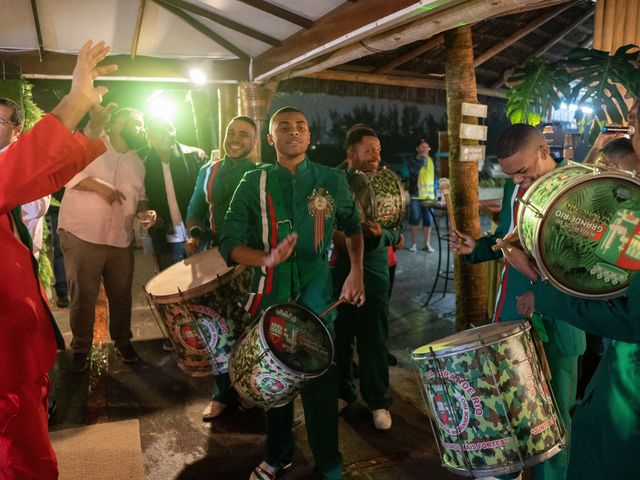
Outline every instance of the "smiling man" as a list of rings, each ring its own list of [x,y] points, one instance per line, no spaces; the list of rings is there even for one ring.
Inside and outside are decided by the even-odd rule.
[[[505,237],[516,230],[516,219],[519,205],[518,201],[533,182],[557,166],[541,132],[528,124],[515,124],[506,129],[498,140],[497,153],[501,169],[511,178],[505,183],[502,208],[498,225],[494,234],[476,240],[456,230],[451,231],[449,241],[451,250],[464,256],[465,262],[474,263],[500,259],[503,255],[501,250],[495,252],[491,249],[497,240]],[[562,321],[562,316],[559,311],[557,319],[547,315],[543,319],[544,328],[548,334],[549,342],[544,344],[552,374],[551,384],[559,410],[567,431],[566,443],[569,444],[569,434],[571,427],[570,406],[575,402],[577,383],[577,360],[586,348],[585,333]],[[493,322],[523,320],[516,308],[517,299],[531,288],[530,281],[507,261],[503,270]],[[568,462],[567,447],[549,460],[536,466],[534,470],[536,480],[565,479]]]
[[[360,306],[365,302],[362,267],[362,251],[363,241],[359,216],[347,184],[345,173],[310,161],[306,155],[310,140],[309,123],[302,111],[287,106],[272,115],[267,142],[276,149],[277,163],[247,173],[238,186],[226,216],[219,250],[229,264],[242,264],[253,267],[252,289],[245,307],[255,317],[272,304],[293,301],[302,304],[317,314],[333,302],[331,279],[327,257],[334,225],[345,232],[351,267],[340,293],[340,298]],[[335,370],[332,366],[328,372],[308,382],[301,392],[309,441],[315,460],[314,478],[341,479],[342,461],[338,446],[337,388]],[[267,458],[252,472],[251,479],[272,479],[291,466],[294,452],[293,421],[293,402],[267,411]],[[332,331],[333,314],[321,318]]]
[[[190,201],[187,216],[187,224],[189,235],[187,250],[194,253],[202,244],[203,238],[209,238],[205,246],[218,247],[223,221],[235,190],[243,176],[248,171],[257,168],[250,158],[251,152],[255,146],[257,138],[256,124],[249,116],[239,116],[232,119],[227,127],[224,141],[225,157],[220,160],[208,163],[200,169],[193,194]],[[203,412],[203,421],[210,422],[224,411],[226,407],[237,400],[237,395],[230,382],[228,373],[214,375],[214,385],[212,399]],[[243,332],[235,332],[238,338]],[[241,320],[237,317],[236,324]]]

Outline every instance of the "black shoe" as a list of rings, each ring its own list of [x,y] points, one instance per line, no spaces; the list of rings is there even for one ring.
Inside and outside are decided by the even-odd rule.
[[[65,308],[69,306],[69,299],[67,295],[60,297],[57,298],[56,305],[60,308]]]
[[[80,373],[86,370],[87,366],[87,359],[88,353],[74,353],[69,369],[72,373]]]
[[[388,365],[391,366],[397,366],[398,364],[397,356],[396,358],[394,354],[388,353]]]
[[[167,338],[165,338],[163,342],[162,347],[163,351],[168,352],[172,352],[174,349],[174,347],[170,340]]]
[[[127,344],[122,346],[114,348],[119,355],[124,363],[132,364],[137,362],[141,359],[136,352],[131,344]]]

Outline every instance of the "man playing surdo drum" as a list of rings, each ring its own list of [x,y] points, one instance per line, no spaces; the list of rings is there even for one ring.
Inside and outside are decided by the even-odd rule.
[[[362,265],[363,240],[359,217],[343,172],[311,162],[305,154],[310,142],[309,123],[302,111],[287,106],[272,115],[269,127],[268,142],[276,149],[277,163],[246,173],[236,191],[226,216],[219,250],[229,265],[242,264],[253,267],[253,279],[250,297],[246,307],[252,315],[259,315],[263,309],[277,303],[295,301],[318,313],[334,302],[327,256],[334,224],[345,233],[351,268],[342,288],[340,298],[360,306],[365,302]],[[315,460],[313,478],[341,479],[342,461],[338,446],[337,386],[335,368],[330,368],[328,372],[306,384],[301,393],[309,441]],[[294,450],[294,439],[292,434],[293,403],[266,411],[267,433],[266,458],[251,474],[251,479],[274,479],[278,473],[290,467]],[[326,315],[323,320],[332,331],[333,315]]]
[[[498,159],[504,173],[510,177],[506,182],[499,222],[494,234],[477,239],[456,230],[450,231],[449,240],[451,250],[464,256],[465,261],[475,263],[500,259],[503,255],[502,251],[494,252],[491,247],[516,229],[518,200],[535,180],[557,167],[541,132],[534,127],[524,124],[515,124],[506,129],[498,139],[497,150]],[[577,360],[586,348],[585,336],[583,332],[562,321],[565,313],[559,310],[553,316],[548,314],[543,317],[544,328],[550,340],[544,344],[552,375],[551,384],[561,417],[567,430],[567,444],[571,427],[570,406],[575,402],[577,383]],[[515,310],[518,297],[530,289],[530,281],[512,266],[507,257],[503,272],[494,315],[494,322],[520,320],[524,317]],[[565,479],[568,462],[567,448],[550,459],[534,468],[535,479]]]

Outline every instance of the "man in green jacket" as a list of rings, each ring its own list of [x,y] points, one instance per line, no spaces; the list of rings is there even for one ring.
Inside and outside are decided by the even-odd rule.
[[[233,193],[246,172],[257,168],[249,157],[257,141],[257,131],[255,122],[248,116],[239,116],[232,119],[227,127],[224,140],[225,155],[223,159],[208,163],[200,169],[193,194],[190,201],[187,214],[187,228],[188,232],[187,249],[190,253],[197,251],[204,237],[210,239],[206,246],[218,246],[225,215],[232,199]],[[203,421],[209,422],[222,413],[228,405],[237,400],[237,395],[231,384],[228,373],[214,375],[213,397],[202,413]],[[235,332],[236,338],[242,334],[241,319],[235,319],[240,331]]]
[[[361,306],[365,301],[362,266],[363,240],[358,212],[351,196],[344,173],[312,162],[305,155],[310,142],[309,126],[305,115],[295,108],[286,107],[275,112],[270,121],[268,141],[276,149],[277,163],[245,174],[236,191],[226,216],[219,250],[229,264],[243,264],[253,267],[252,289],[245,308],[254,316],[273,304],[295,301],[318,313],[334,302],[327,256],[334,226],[345,232],[347,248],[352,267],[339,297]],[[301,393],[309,441],[315,460],[313,478],[341,479],[342,461],[338,446],[337,387],[335,368],[331,368],[327,373],[307,383]],[[290,467],[294,451],[293,424],[293,402],[266,412],[267,427],[266,458],[252,473],[251,479],[273,479],[281,471]],[[333,315],[327,315],[322,319],[332,331]]]
[[[499,239],[506,237],[515,230],[519,204],[518,200],[535,180],[557,167],[541,132],[534,127],[524,124],[513,124],[498,139],[497,152],[502,171],[510,177],[504,188],[504,194],[499,223],[494,234],[476,240],[456,230],[451,231],[449,238],[451,250],[464,256],[465,261],[476,263],[498,259],[504,255],[502,251],[493,252],[492,248]],[[544,346],[552,373],[551,386],[567,432],[566,441],[568,445],[571,426],[570,408],[576,399],[578,358],[584,351],[586,347],[585,333],[560,320],[565,320],[566,312],[558,310],[543,317],[543,324],[549,340]],[[514,268],[507,259],[503,272],[493,322],[522,320],[523,316],[516,311],[516,299],[531,288],[529,280]],[[534,469],[535,479],[565,479],[568,463],[567,449],[565,449]]]
[[[388,392],[389,384],[388,351],[387,345],[390,283],[388,261],[388,247],[399,243],[402,234],[397,228],[392,230],[382,228],[379,223],[362,219],[365,239],[363,266],[365,290],[367,301],[361,309],[350,305],[339,306],[335,327],[336,335],[335,344],[339,383],[339,396],[347,404],[355,402],[357,397],[351,369],[353,352],[353,342],[355,336],[358,353],[360,389],[363,398],[372,412],[374,425],[379,431],[391,429],[392,420],[389,410],[392,400]],[[381,145],[376,133],[369,127],[358,123],[347,132],[345,146],[347,150],[347,176],[354,175],[356,170],[363,172],[374,172],[378,170],[381,159]],[[349,258],[345,249],[344,233],[336,231],[333,237],[335,246],[332,271],[335,293],[339,292],[350,269]]]

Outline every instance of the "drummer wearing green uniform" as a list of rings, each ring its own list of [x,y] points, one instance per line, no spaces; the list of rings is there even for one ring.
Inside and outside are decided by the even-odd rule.
[[[218,245],[225,214],[229,206],[235,189],[246,172],[257,168],[249,156],[256,143],[257,137],[256,124],[250,117],[238,116],[231,120],[227,127],[224,140],[225,157],[221,160],[208,163],[201,168],[198,175],[195,189],[190,201],[187,214],[187,228],[189,236],[187,243],[187,251],[192,253],[198,250],[204,238],[209,238],[208,246],[214,247]],[[236,401],[237,395],[230,382],[228,373],[214,375],[214,385],[212,399],[203,412],[203,421],[210,421],[221,414],[228,405]]]
[[[253,267],[252,291],[245,308],[253,315],[258,315],[269,306],[281,302],[295,301],[318,313],[333,302],[327,252],[334,226],[345,232],[347,248],[352,266],[339,297],[360,306],[365,302],[362,266],[363,240],[359,217],[343,172],[313,163],[304,155],[310,143],[309,125],[303,113],[290,106],[277,111],[271,118],[268,141],[276,149],[277,163],[246,174],[237,189],[226,216],[219,250],[229,264],[245,264]],[[305,385],[302,395],[308,438],[315,460],[313,478],[341,479],[342,461],[338,446],[337,390],[335,367]],[[251,479],[273,479],[278,473],[290,467],[294,451],[293,424],[293,402],[266,412],[267,426],[266,459],[252,472]],[[333,315],[322,318],[331,330]]]
[[[389,410],[392,400],[388,392],[389,382],[388,351],[387,347],[390,282],[388,264],[388,247],[399,243],[402,235],[397,228],[392,230],[382,228],[379,223],[368,221],[363,223],[363,232],[365,239],[364,260],[363,258],[365,290],[367,301],[361,309],[350,305],[340,305],[335,327],[336,362],[338,369],[340,399],[349,404],[356,401],[356,392],[351,371],[354,336],[358,350],[360,390],[363,398],[372,412],[374,425],[378,430],[388,430],[393,422]],[[381,144],[376,134],[370,127],[360,124],[351,128],[347,133],[345,144],[347,151],[347,175],[354,175],[356,170],[363,172],[374,172],[378,170],[381,159]],[[350,269],[349,257],[344,249],[344,233],[336,231],[333,238],[335,246],[332,272],[336,293],[341,287]]]
[[[503,256],[502,251],[493,252],[492,248],[496,241],[515,231],[519,199],[534,181],[557,166],[541,132],[534,127],[524,124],[515,124],[506,129],[498,140],[497,152],[502,171],[510,177],[505,186],[499,223],[494,234],[476,240],[454,229],[450,234],[449,240],[452,251],[463,254],[466,262],[475,263],[498,259]],[[552,375],[551,384],[559,411],[567,431],[567,444],[571,427],[571,418],[569,411],[576,398],[578,358],[586,348],[585,333],[564,322],[567,311],[548,312],[541,321],[550,341],[544,344]],[[506,260],[494,314],[494,322],[519,320],[523,317],[516,310],[516,299],[530,289],[530,281]],[[565,479],[568,463],[568,449],[565,449],[550,459],[534,468],[535,479]]]

